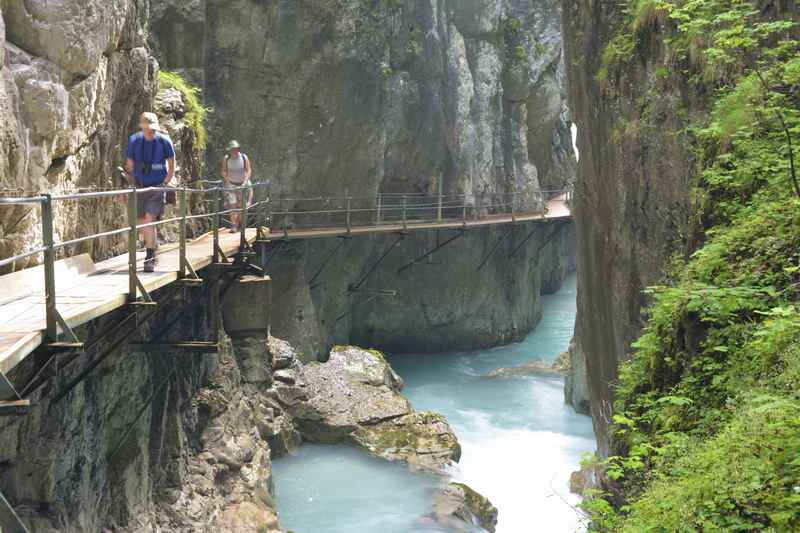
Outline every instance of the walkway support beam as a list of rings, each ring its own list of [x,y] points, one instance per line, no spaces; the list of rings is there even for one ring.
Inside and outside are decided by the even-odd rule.
[[[137,255],[138,233],[137,225],[138,209],[138,194],[135,187],[128,194],[127,209],[127,213],[129,229],[128,240],[128,276],[129,280],[128,289],[128,298],[129,302],[136,301],[138,288],[136,271],[137,265]]]
[[[182,187],[178,192],[179,196],[180,223],[179,234],[179,267],[178,278],[182,279],[186,277],[187,268],[186,251],[187,225],[188,208],[186,187]]]
[[[46,339],[50,342],[56,342],[58,339],[58,327],[56,315],[56,300],[55,277],[55,255],[53,229],[52,198],[50,194],[43,194],[42,211],[42,235],[44,250],[44,272],[46,324],[45,335]]]
[[[29,533],[29,531],[19,518],[13,508],[0,491],[0,530],[4,533]]]

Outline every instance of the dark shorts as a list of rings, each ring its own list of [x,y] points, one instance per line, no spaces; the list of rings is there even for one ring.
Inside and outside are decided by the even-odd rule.
[[[157,219],[162,217],[164,213],[165,199],[165,191],[145,191],[138,194],[137,201],[137,210],[139,218],[143,218],[146,213],[152,215]]]

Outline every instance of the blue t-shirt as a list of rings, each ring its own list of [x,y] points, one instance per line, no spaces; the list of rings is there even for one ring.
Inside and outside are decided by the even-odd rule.
[[[141,186],[157,186],[163,184],[168,172],[167,160],[176,157],[171,138],[157,133],[153,141],[146,140],[142,132],[137,132],[129,138],[127,150],[127,158],[134,161],[134,175]],[[146,165],[150,166],[149,172],[144,173]]]

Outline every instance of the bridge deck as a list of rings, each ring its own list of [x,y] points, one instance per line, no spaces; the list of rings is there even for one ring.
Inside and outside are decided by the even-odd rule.
[[[419,221],[409,220],[405,227],[409,230],[477,228],[481,227],[544,220],[552,220],[572,217],[563,195],[548,202],[547,213],[525,213],[514,216],[507,214],[486,215],[474,220],[444,219],[440,221]],[[393,222],[376,225],[362,226],[354,225],[348,230],[345,226],[318,228],[298,228],[288,229],[286,233],[279,231],[275,231],[266,237],[266,240],[279,240],[287,237],[291,239],[303,239],[324,238],[348,235],[354,236],[385,233],[393,233],[402,231],[405,226],[401,223]]]
[[[56,262],[56,303],[59,311],[70,327],[77,327],[125,305],[128,300],[128,256],[123,255],[95,264],[86,254]],[[0,372],[6,374],[44,341],[45,308],[43,267],[39,266],[0,277]],[[521,214],[513,217],[509,214],[488,215],[476,220],[408,221],[404,229],[411,230],[472,228],[541,220],[563,219],[572,216],[563,195],[549,201],[547,213]],[[369,226],[340,227],[311,229],[297,228],[266,235],[266,240],[322,238],[345,235],[363,235],[403,231],[404,226],[398,222]],[[177,243],[161,248],[155,273],[138,273],[147,291],[153,291],[176,281],[179,264],[179,252]],[[187,244],[187,260],[197,272],[212,262],[212,236],[208,234]],[[220,232],[220,247],[227,256],[238,250],[241,236],[237,233]],[[246,237],[250,243],[256,238],[256,229],[248,229]],[[144,257],[143,252],[138,258],[140,268]]]
[[[77,327],[125,305],[128,299],[128,256],[122,255],[96,264],[86,255],[57,262],[56,285],[56,300],[58,309],[70,327]],[[43,271],[41,266],[0,277],[0,289],[3,293],[3,298],[0,302],[0,372],[7,373],[43,342],[43,332],[45,328],[45,307]],[[139,277],[147,291],[153,291],[177,281],[179,257],[178,244],[163,246],[158,256],[156,271],[152,273],[139,272]],[[211,264],[212,237],[209,233],[187,244],[187,260],[196,271]],[[227,254],[237,252],[241,235],[225,232],[220,234],[220,248]],[[255,239],[256,229],[249,229],[246,235],[251,242]],[[140,269],[144,258],[144,251],[137,258]]]

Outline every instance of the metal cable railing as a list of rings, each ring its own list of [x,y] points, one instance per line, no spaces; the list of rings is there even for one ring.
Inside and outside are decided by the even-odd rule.
[[[268,194],[268,181],[226,188],[222,181],[198,180],[182,187],[127,188],[55,195],[47,194],[13,197],[0,196],[0,206],[34,206],[40,209],[41,242],[23,253],[0,259],[0,268],[43,255],[46,334],[48,342],[57,342],[58,329],[69,333],[69,328],[56,307],[55,261],[58,253],[68,248],[99,239],[106,239],[127,235],[128,277],[128,300],[134,303],[140,297],[148,298],[147,293],[137,274],[137,250],[140,230],[174,224],[178,226],[179,264],[177,274],[179,279],[196,276],[186,256],[189,223],[209,221],[213,240],[211,253],[213,262],[218,263],[221,255],[220,234],[225,216],[239,213],[239,250],[244,252],[248,247],[246,228],[256,227],[256,240],[269,239],[266,231],[289,239],[290,231],[324,229],[338,230],[349,234],[354,227],[371,227],[390,226],[404,229],[422,224],[460,222],[465,225],[499,217],[510,217],[513,222],[517,216],[539,214],[544,218],[548,201],[562,194],[566,203],[572,204],[573,188],[556,191],[534,191],[475,195],[414,193],[380,193],[374,196],[354,196],[301,198],[281,197],[272,201]],[[82,203],[90,200],[117,200],[126,206],[126,224],[120,227],[58,241],[54,237],[54,207],[68,202]],[[138,196],[149,191],[171,192],[177,195],[177,214],[168,218],[142,224],[138,222]],[[199,195],[199,212],[190,213],[190,195]]]

